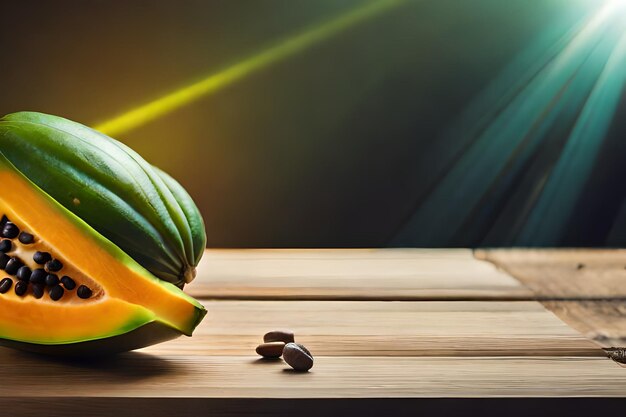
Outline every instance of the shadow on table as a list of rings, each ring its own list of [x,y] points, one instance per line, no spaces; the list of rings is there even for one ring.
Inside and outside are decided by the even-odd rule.
[[[278,358],[262,358],[262,357],[249,362],[255,365],[274,365],[284,363],[284,362],[280,357]]]
[[[139,352],[130,352],[107,357],[81,358],[66,358],[50,356],[35,353],[18,351],[8,348],[0,348],[0,355],[3,363],[19,363],[21,368],[20,375],[24,377],[35,376],[42,373],[69,376],[76,374],[90,373],[93,378],[104,377],[109,380],[114,377],[117,382],[131,382],[184,371],[184,365],[151,354]]]

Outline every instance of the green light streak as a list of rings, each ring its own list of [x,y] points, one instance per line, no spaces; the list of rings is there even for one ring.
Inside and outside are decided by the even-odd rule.
[[[512,221],[501,223],[507,231],[506,237],[511,243],[527,245],[538,241],[555,243],[594,163],[594,158],[612,119],[624,86],[624,42],[626,7],[622,2],[611,1],[602,4],[588,21],[553,44],[539,45],[547,51],[531,60],[539,69],[529,76],[525,74],[529,65],[519,65],[527,59],[518,62],[498,80],[494,82],[495,87],[469,113],[471,120],[479,119],[479,128],[457,129],[454,134],[468,144],[425,199],[419,202],[415,211],[391,244],[398,245],[414,245],[445,246],[458,241],[477,243],[484,235],[486,225],[493,225],[495,215],[501,215],[499,204],[514,193],[513,178],[526,179],[534,158],[542,155],[541,148],[554,142],[554,130],[574,124],[573,134],[566,136],[567,143],[563,156],[554,170],[548,161],[534,168],[531,174],[542,187],[537,193],[538,203],[529,205],[530,221],[520,225],[521,232],[517,233],[512,226],[526,206],[516,207]],[[496,102],[496,108],[490,109],[488,104]],[[523,86],[518,86],[518,80],[522,80]],[[507,84],[514,87],[507,91]],[[498,95],[507,99],[499,100]]]
[[[114,118],[96,125],[95,129],[109,135],[114,136],[124,133],[150,122],[179,108],[189,104],[209,94],[213,93],[238,81],[253,73],[298,53],[315,44],[325,40],[357,24],[374,17],[401,4],[407,0],[380,0],[372,2],[348,12],[311,29],[281,42],[276,45],[197,82],[174,91],[162,97],[130,110]]]
[[[546,184],[521,236],[522,242],[537,239],[557,246],[569,219],[567,215],[580,196],[584,185],[594,167],[596,159],[617,108],[626,84],[626,32],[611,54],[587,101],[563,151]]]

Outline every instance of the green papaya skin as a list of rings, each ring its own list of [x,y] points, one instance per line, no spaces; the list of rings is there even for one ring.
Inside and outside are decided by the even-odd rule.
[[[18,112],[0,118],[0,153],[24,175],[62,205],[110,240],[154,275],[181,288],[195,277],[195,269],[203,253],[206,243],[204,223],[195,203],[181,185],[168,175],[148,163],[129,147],[99,132],[80,124],[60,117],[34,112]]]
[[[200,230],[204,231],[205,227],[200,213],[197,207],[185,189],[173,178],[163,171],[156,167],[153,167],[177,200],[187,219],[192,230]],[[195,266],[199,263],[206,246],[206,237],[205,233],[192,234],[193,242],[193,246],[195,250],[194,257]]]

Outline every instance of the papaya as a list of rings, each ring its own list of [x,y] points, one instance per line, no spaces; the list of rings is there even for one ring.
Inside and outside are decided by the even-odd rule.
[[[180,184],[167,174],[151,165],[125,145],[83,125],[56,116],[23,111],[3,117],[0,123],[0,345],[43,353],[65,355],[101,355],[136,349],[183,335],[190,336],[207,312],[200,303],[184,293],[181,288],[195,277],[195,269],[203,253],[206,239],[202,218],[192,199]]]
[[[55,200],[113,242],[155,276],[181,287],[195,278],[195,269],[206,246],[206,235],[201,215],[190,197],[179,184],[165,173],[152,166],[126,145],[88,127],[60,117],[34,112],[18,112],[0,118],[0,152],[20,171]]]

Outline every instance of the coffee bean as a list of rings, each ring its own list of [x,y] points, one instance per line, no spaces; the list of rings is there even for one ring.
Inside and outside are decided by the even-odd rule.
[[[294,333],[289,330],[275,330],[265,334],[263,338],[264,342],[273,342],[280,341],[286,343],[284,344],[294,342]]]
[[[266,358],[277,358],[281,356],[286,343],[277,341],[279,342],[272,342],[260,344],[256,349],[256,353]]]
[[[300,344],[293,343],[289,343],[285,345],[283,352],[283,358],[285,362],[291,366],[294,370],[303,372],[309,370],[313,365],[313,357],[306,347]]]
[[[0,281],[0,293],[4,294],[5,293],[9,291],[13,284],[13,282],[11,278],[6,277]]]
[[[12,249],[12,244],[11,240],[7,239],[3,239],[5,240],[0,241],[0,252],[10,252]]]
[[[18,240],[23,244],[32,244],[34,241],[34,237],[32,234],[25,232],[21,232],[19,235]]]

